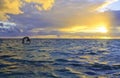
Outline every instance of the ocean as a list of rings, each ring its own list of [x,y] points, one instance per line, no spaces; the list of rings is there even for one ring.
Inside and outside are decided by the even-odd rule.
[[[109,40],[85,39],[33,39],[31,40],[31,44],[22,44],[22,40],[20,39],[0,39],[0,78],[120,78],[120,40]]]

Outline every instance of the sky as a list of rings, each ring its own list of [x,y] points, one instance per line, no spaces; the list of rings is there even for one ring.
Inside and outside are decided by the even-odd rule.
[[[0,0],[0,38],[17,38],[21,37],[28,36],[32,38],[94,38],[103,39],[116,38],[120,38],[120,5],[120,0]]]

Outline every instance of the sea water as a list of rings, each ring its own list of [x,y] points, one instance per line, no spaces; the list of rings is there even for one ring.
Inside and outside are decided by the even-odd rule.
[[[84,39],[86,40],[80,39],[33,39],[31,40],[31,44],[22,44],[22,40],[18,39],[0,39],[0,78],[120,78],[120,40],[100,40]]]

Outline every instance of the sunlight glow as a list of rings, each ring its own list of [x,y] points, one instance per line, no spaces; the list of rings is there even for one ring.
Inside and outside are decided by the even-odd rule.
[[[99,31],[97,32],[103,33],[107,33],[108,32],[107,27],[103,25],[104,26],[98,26],[97,30]]]
[[[69,28],[64,28],[59,31],[65,32],[72,33],[81,33],[79,32],[88,33],[107,33],[108,31],[108,27],[107,26],[103,24],[98,24],[100,25],[95,25],[90,27],[86,26],[78,26],[80,25],[76,26],[73,26]]]

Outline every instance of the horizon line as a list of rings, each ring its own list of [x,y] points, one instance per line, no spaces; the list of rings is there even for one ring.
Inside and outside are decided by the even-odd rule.
[[[31,39],[99,39],[103,40],[102,39],[106,40],[109,39],[107,40],[112,39],[120,39],[120,38],[34,38],[36,37],[32,38],[34,37],[28,37]],[[21,39],[25,37],[23,37],[0,37],[0,39]]]

